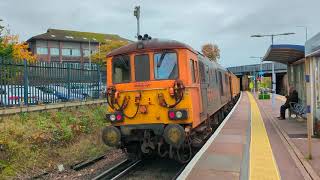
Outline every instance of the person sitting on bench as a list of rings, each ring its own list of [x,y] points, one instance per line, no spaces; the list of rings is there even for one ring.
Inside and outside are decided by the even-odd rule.
[[[283,120],[285,119],[285,115],[286,109],[290,108],[290,104],[291,102],[298,103],[298,93],[293,86],[290,86],[289,91],[289,95],[286,96],[286,100],[285,104],[283,104],[280,108],[280,117],[278,117],[279,120]]]

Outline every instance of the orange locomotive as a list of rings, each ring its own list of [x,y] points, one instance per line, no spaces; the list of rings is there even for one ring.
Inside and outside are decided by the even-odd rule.
[[[103,129],[102,138],[107,145],[120,147],[132,154],[146,154],[157,153],[162,157],[167,156],[175,158],[181,162],[186,162],[191,158],[194,147],[200,147],[223,119],[226,111],[230,108],[240,94],[239,81],[237,77],[223,68],[218,64],[209,60],[204,56],[187,45],[176,41],[152,39],[146,35],[143,39],[112,51],[107,56],[107,91],[108,109],[107,120],[112,124]]]

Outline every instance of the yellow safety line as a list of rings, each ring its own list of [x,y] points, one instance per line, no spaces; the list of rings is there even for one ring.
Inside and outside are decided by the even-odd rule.
[[[251,93],[247,92],[250,101],[251,107],[251,132],[250,155],[250,162],[249,179],[252,180],[281,180],[279,173],[277,165],[275,160],[273,154],[272,150],[264,123],[260,113],[259,108],[254,98]]]

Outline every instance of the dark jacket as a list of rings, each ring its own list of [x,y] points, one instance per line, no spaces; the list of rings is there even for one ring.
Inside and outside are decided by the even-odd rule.
[[[287,96],[286,104],[290,104],[288,103],[292,102],[298,103],[298,92],[295,90],[293,90],[292,93],[289,94],[289,96]]]

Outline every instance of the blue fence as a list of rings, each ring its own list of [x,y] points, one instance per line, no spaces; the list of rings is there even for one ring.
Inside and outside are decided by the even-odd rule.
[[[55,103],[65,101],[96,99],[103,97],[105,93],[106,88],[105,81],[106,83],[105,72],[100,69],[100,67],[94,64],[67,63],[47,62],[28,63],[27,61],[20,61],[16,62],[10,59],[0,59],[0,107],[5,107],[25,105],[30,105],[48,103]]]

